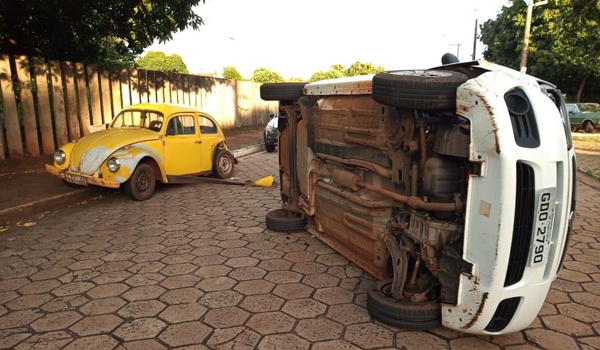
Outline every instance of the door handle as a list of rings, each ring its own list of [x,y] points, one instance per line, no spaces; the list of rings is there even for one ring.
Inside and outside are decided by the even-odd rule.
[[[196,140],[195,143],[200,144],[202,143],[202,140]]]

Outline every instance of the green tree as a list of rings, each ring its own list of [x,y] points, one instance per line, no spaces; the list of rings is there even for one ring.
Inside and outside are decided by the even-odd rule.
[[[265,68],[259,68],[255,69],[252,76],[251,81],[261,83],[271,83],[282,82],[286,81],[282,78],[282,76],[277,73]]]
[[[132,63],[132,58],[140,54],[156,40],[163,42],[171,39],[173,33],[187,28],[198,29],[204,22],[193,10],[194,6],[206,0],[119,0],[103,1],[81,0],[12,0],[0,2],[0,52],[11,54],[19,54],[39,56],[81,62],[100,62],[123,59]]]
[[[370,63],[364,63],[357,61],[350,66],[346,71],[346,76],[353,76],[362,75],[375,74],[385,70],[380,66],[375,66]]]
[[[600,10],[597,0],[550,0],[547,5],[535,7],[533,11],[529,50],[527,64],[529,73],[556,84],[576,101],[580,100],[586,89],[586,81],[597,81],[600,76],[600,30],[599,26]],[[487,46],[483,53],[486,59],[518,69],[520,62],[527,6],[523,0],[512,0],[512,6],[502,8],[496,19],[486,21],[481,27],[481,41]],[[591,86],[587,89],[597,90],[597,87]]]
[[[224,79],[237,80],[244,80],[242,76],[235,67],[231,66],[227,66],[222,69],[222,75]]]
[[[338,78],[345,77],[346,73],[345,69],[342,65],[336,64],[331,66],[330,70],[326,71],[320,71],[316,72],[310,77],[309,81],[313,82],[322,80]]]
[[[146,55],[140,58],[136,62],[136,66],[141,69],[165,72],[171,72],[183,74],[189,74],[189,72],[186,65],[182,59],[179,55],[173,54],[168,56],[162,52],[156,51],[149,51]]]

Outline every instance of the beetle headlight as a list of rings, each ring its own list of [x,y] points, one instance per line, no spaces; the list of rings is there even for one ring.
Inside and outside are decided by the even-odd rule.
[[[60,165],[64,164],[66,160],[66,155],[64,151],[60,150],[59,150],[54,153],[54,162]]]
[[[111,157],[107,162],[107,167],[109,170],[109,171],[113,172],[113,173],[118,171],[119,170],[121,166],[120,162],[117,158],[113,157]]]

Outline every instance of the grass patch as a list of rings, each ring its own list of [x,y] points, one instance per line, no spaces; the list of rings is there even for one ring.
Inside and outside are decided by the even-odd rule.
[[[600,134],[595,134],[597,135],[577,136],[573,136],[573,141],[576,149],[577,149],[600,150]]]

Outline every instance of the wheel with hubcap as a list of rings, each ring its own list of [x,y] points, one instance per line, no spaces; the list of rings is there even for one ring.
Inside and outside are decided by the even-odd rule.
[[[230,151],[221,149],[222,150],[218,150],[213,163],[213,173],[217,178],[225,179],[229,178],[233,175],[235,162],[234,158]]]
[[[589,121],[585,121],[582,126],[585,132],[588,133],[592,133],[594,132],[594,128],[593,124]]]
[[[303,218],[300,214],[291,212],[284,209],[279,209],[268,212],[266,216],[266,225],[268,229],[276,232],[289,233],[298,232],[303,231],[307,223],[307,219]]]
[[[376,74],[373,78],[372,83],[372,96],[374,100],[382,104],[411,109],[432,110],[455,108],[456,102],[456,91],[459,86],[468,80],[467,76],[459,72],[440,70],[401,70],[397,71],[387,71]]]
[[[151,165],[144,163],[140,163],[136,168],[131,176],[123,185],[127,195],[134,200],[143,201],[149,199],[153,195],[156,184],[156,175]]]

